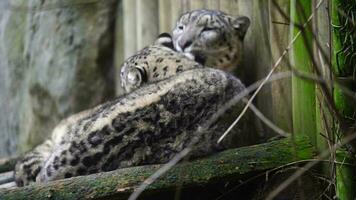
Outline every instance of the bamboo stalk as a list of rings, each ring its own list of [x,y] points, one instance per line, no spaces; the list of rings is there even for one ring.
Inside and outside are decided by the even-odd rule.
[[[244,147],[225,151],[206,158],[180,164],[175,166],[163,176],[146,189],[143,196],[159,191],[160,193],[174,190],[179,185],[184,189],[195,187],[203,187],[209,184],[218,183],[225,181],[238,180],[244,177],[251,172],[261,171],[278,167],[293,162],[313,158],[315,151],[309,140],[304,137],[293,140],[289,138],[253,146]],[[140,183],[162,166],[160,165],[149,165],[116,170],[115,171],[65,179],[44,184],[36,184],[21,188],[0,189],[0,199],[35,199],[39,200],[51,198],[56,199],[126,199]]]
[[[292,80],[292,96],[293,130],[294,134],[303,134],[309,136],[316,145],[316,128],[315,85],[313,82],[307,81],[293,75]],[[307,26],[303,31],[302,37],[299,37],[294,44],[290,56],[292,66],[299,71],[307,73],[313,73],[312,59],[309,51],[312,47],[312,30]],[[303,24],[306,22],[312,11],[312,4],[310,0],[292,0],[290,11],[293,22],[297,24]],[[300,29],[291,22],[291,36],[293,37]]]
[[[349,153],[343,150],[338,150],[336,153],[336,159],[338,162],[338,164],[336,164],[336,196],[341,200],[355,199],[356,195],[355,188],[354,190],[355,183],[355,179],[354,166],[347,165],[344,163],[355,163],[355,161]]]
[[[345,19],[341,20],[339,10],[342,10],[346,3],[341,4],[343,1],[338,0],[334,0],[332,6],[332,24],[334,25],[332,41],[333,43],[333,56],[332,63],[333,69],[335,73],[338,77],[340,79],[347,77],[351,77],[355,82],[354,74],[355,66],[347,63],[347,59],[345,55],[342,51],[346,49],[347,42],[343,43],[344,40],[356,39],[353,35],[348,36],[351,38],[345,38],[347,35],[344,33],[352,30],[347,30],[346,26],[342,31],[340,29],[345,21],[351,19]],[[344,114],[344,117],[353,118],[356,110],[353,110],[346,96],[336,84],[334,87],[334,99],[336,106],[340,113]],[[354,23],[348,28],[354,29]],[[346,16],[343,18],[352,18],[352,16]],[[351,48],[354,48],[356,45],[352,44]],[[346,15],[349,13],[345,13],[342,15]],[[347,87],[351,85],[345,85]],[[351,4],[356,4],[356,3],[350,3]],[[351,40],[350,43],[353,43]],[[352,81],[349,82],[352,84]],[[355,52],[352,53],[355,54]]]
[[[332,43],[333,51],[332,64],[332,68],[337,77],[340,78],[350,76],[352,76],[352,70],[355,66],[347,64],[347,57],[344,55],[347,43],[346,41],[350,38],[345,38],[345,33],[350,32],[350,27],[345,27],[346,20],[350,20],[345,18],[354,16],[349,16],[350,13],[345,12],[346,5],[355,7],[356,3],[352,1],[333,0],[331,4],[331,17],[333,26],[332,33]],[[356,197],[355,186],[355,176],[354,167],[341,164],[336,164],[336,196],[340,199],[353,199]],[[335,104],[338,110],[345,118],[352,118],[355,111],[352,108],[345,95],[342,91],[338,86],[334,86],[334,92],[333,92]],[[336,151],[336,160],[342,163],[346,161],[347,162],[353,162],[355,161],[349,153],[344,150]],[[336,130],[335,130],[335,137],[337,137],[336,135],[342,135]],[[341,15],[339,12],[340,9],[345,14]],[[340,124],[335,124],[336,128]],[[349,36],[352,37],[355,39],[355,36]],[[354,29],[353,25],[351,28]]]

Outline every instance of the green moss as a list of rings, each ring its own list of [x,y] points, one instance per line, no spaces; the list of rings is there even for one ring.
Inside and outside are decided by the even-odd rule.
[[[196,160],[179,164],[175,166],[169,171],[155,182],[148,187],[143,195],[159,192],[169,191],[180,186],[184,188],[188,188],[200,186],[204,186],[226,180],[236,180],[240,178],[245,177],[250,173],[275,168],[296,161],[314,158],[315,150],[308,139],[304,138],[298,138],[293,141],[290,138],[268,143],[235,149],[228,150],[203,159]],[[76,199],[91,198],[95,199],[104,198],[114,198],[124,199],[141,183],[153,173],[159,169],[162,165],[150,165],[121,169],[111,172],[96,174],[87,176],[77,177],[51,182],[45,185],[34,185],[22,188],[18,188],[5,190],[0,190],[0,199],[22,199],[26,198],[35,199]]]

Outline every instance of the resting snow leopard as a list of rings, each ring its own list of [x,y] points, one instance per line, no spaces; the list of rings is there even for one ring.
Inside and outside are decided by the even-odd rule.
[[[125,95],[119,97],[114,100],[74,115],[64,120],[53,130],[52,138],[36,148],[17,163],[15,171],[15,180],[18,186],[28,185],[32,182],[42,182],[112,170],[119,168],[154,163],[165,163],[186,146],[196,135],[198,127],[213,118],[215,113],[245,88],[240,80],[229,74],[219,70],[207,68],[201,68],[199,64],[191,60],[187,60],[184,67],[186,70],[177,74],[153,83],[148,83]],[[218,146],[214,141],[220,136],[219,128],[214,125],[203,136],[198,145],[202,146],[198,155],[204,155],[226,148],[222,145]],[[146,59],[145,61],[148,67],[155,67],[164,69],[166,63],[156,59]],[[169,54],[175,62],[179,59],[186,59],[172,50],[173,55]],[[150,53],[145,56],[149,57]]]
[[[143,49],[137,54],[129,58],[125,63],[121,69],[121,83],[126,92],[129,92],[148,82],[160,80],[176,74],[191,67],[197,68],[205,66],[231,71],[237,66],[241,60],[242,54],[243,40],[250,24],[250,20],[244,16],[234,17],[220,11],[214,10],[206,10],[194,10],[186,13],[181,16],[172,32],[172,36],[167,33],[161,34],[156,41],[156,45]],[[145,62],[148,53],[152,56],[148,59],[157,59],[157,61],[163,62],[161,69],[156,66],[149,68]],[[174,60],[177,55],[180,63],[175,64]],[[176,54],[172,51],[182,52],[182,55]],[[199,63],[194,64],[189,60],[194,60]],[[141,61],[138,64],[137,60]]]
[[[235,17],[220,11],[214,10],[194,10],[186,13],[181,16],[172,32],[173,42],[174,47],[177,51],[185,54],[189,57],[193,58],[198,62],[205,66],[231,71],[240,63],[242,55],[243,40],[250,24],[249,18],[244,16]]]

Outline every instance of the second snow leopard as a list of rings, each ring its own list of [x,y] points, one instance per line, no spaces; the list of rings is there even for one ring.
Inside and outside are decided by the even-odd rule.
[[[214,10],[194,10],[186,13],[181,16],[172,32],[172,38],[168,33],[164,33],[159,36],[155,44],[147,47],[128,59],[126,61],[121,69],[121,83],[126,92],[129,92],[148,82],[158,81],[176,74],[182,71],[192,68],[200,68],[204,66],[216,68],[231,71],[240,64],[242,55],[243,40],[250,24],[250,20],[244,16],[234,17],[220,11]],[[161,63],[159,66],[155,65],[151,68],[147,63],[147,59]],[[181,53],[177,55],[174,51]],[[151,56],[147,57],[148,53]]]
[[[241,16],[236,17],[217,10],[208,10],[202,9],[200,10],[195,10],[187,12],[181,16],[172,32],[173,42],[174,47],[177,51],[185,54],[189,57],[193,58],[198,62],[208,67],[212,67],[225,70],[232,71],[240,64],[242,56],[243,41],[250,24],[249,17]]]

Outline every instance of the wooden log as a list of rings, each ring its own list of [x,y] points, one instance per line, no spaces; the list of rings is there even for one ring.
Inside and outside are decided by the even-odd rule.
[[[152,184],[148,186],[142,196],[158,192],[170,191],[178,186],[183,188],[200,187],[226,180],[237,180],[242,177],[246,177],[247,173],[271,169],[293,162],[313,158],[315,151],[308,139],[304,138],[298,138],[293,141],[289,138],[268,143],[228,150],[203,159],[196,160],[176,165],[164,175]],[[36,184],[21,188],[0,189],[0,199],[35,199],[39,200],[51,198],[56,199],[126,199],[134,190],[143,181],[163,165],[149,165],[116,170],[111,172],[102,173],[50,182],[46,184]]]

